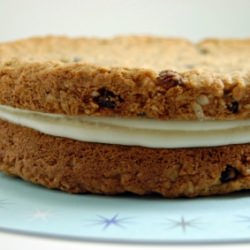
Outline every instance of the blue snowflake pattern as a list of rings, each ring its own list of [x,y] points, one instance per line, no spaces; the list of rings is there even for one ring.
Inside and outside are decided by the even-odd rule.
[[[177,220],[173,219],[167,219],[168,221],[167,223],[163,223],[169,225],[168,229],[180,228],[184,234],[188,229],[188,228],[192,228],[201,229],[198,226],[199,223],[200,225],[200,220],[199,218],[195,218],[190,220],[185,219],[184,216],[181,216],[181,218]]]
[[[111,217],[106,217],[101,215],[97,215],[98,219],[94,220],[90,220],[96,223],[90,224],[93,225],[98,225],[102,226],[102,230],[105,230],[112,226],[119,227],[124,229],[127,228],[123,225],[130,222],[131,217],[119,217],[119,214],[116,214]]]

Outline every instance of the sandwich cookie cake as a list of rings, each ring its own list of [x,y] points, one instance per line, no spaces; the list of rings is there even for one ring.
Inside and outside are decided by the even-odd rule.
[[[46,187],[73,193],[83,193],[116,194],[129,192],[141,195],[158,193],[165,197],[193,197],[227,193],[250,188],[250,40],[216,39],[205,40],[195,44],[183,39],[128,36],[108,39],[53,37],[33,38],[0,44],[0,171]]]

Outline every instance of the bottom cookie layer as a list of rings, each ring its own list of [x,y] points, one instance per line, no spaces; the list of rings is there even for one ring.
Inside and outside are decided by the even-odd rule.
[[[250,188],[250,144],[235,145],[218,147],[177,149],[155,149],[140,147],[103,144],[82,142],[43,134],[31,129],[9,123],[4,121],[0,121],[0,170],[4,172],[47,187],[74,193],[82,193],[86,192],[108,194],[116,194],[126,192],[132,192],[140,195],[154,193],[158,193],[166,197],[178,197],[183,196],[192,197],[202,195],[222,194]]]

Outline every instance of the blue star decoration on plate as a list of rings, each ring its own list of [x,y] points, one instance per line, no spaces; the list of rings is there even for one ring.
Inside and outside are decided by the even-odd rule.
[[[167,223],[163,223],[169,225],[168,229],[172,229],[179,228],[183,233],[187,232],[187,230],[191,228],[194,228],[201,229],[197,226],[201,223],[199,218],[189,219],[191,220],[185,219],[184,215],[183,217],[182,215],[180,219],[167,219],[168,221]]]
[[[119,214],[116,214],[110,217],[106,217],[101,215],[97,215],[98,218],[94,220],[90,220],[94,222],[94,223],[90,225],[97,225],[102,226],[102,229],[105,230],[111,227],[119,227],[125,229],[126,227],[125,228],[124,224],[131,223],[130,219],[132,218],[130,217],[120,217]]]
[[[52,213],[48,210],[44,210],[36,209],[32,215],[30,216],[30,220],[35,221],[33,220],[42,221],[49,221],[49,219],[52,215]]]

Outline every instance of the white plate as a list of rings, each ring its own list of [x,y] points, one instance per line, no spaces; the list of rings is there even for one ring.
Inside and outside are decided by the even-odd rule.
[[[242,192],[231,195],[208,198],[184,199],[166,199],[159,197],[118,196],[114,197],[91,195],[73,195],[40,187],[21,180],[0,174],[0,226],[1,230],[21,233],[95,241],[124,242],[184,243],[188,242],[192,243],[239,242],[250,242],[250,201],[249,192]]]

